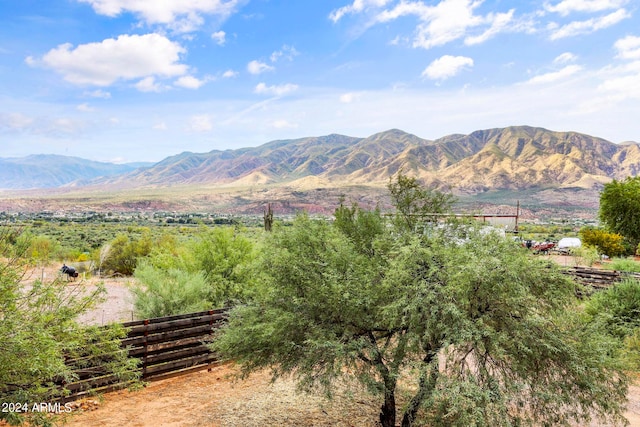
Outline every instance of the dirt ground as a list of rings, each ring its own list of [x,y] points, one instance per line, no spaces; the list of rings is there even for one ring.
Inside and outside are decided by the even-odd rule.
[[[114,322],[125,322],[134,320],[134,311],[133,300],[129,288],[134,279],[121,277],[102,277],[92,276],[87,273],[80,273],[79,277],[69,281],[67,276],[60,273],[61,264],[34,268],[26,273],[23,279],[24,283],[30,283],[36,280],[51,281],[59,277],[68,281],[66,287],[69,293],[89,293],[95,290],[99,283],[105,286],[106,294],[104,300],[78,319],[83,323],[94,325],[102,325]]]
[[[328,402],[319,396],[297,393],[292,380],[279,380],[271,385],[268,373],[264,372],[253,375],[243,381],[234,381],[230,376],[237,371],[232,364],[223,364],[215,367],[152,383],[138,391],[121,391],[109,393],[98,399],[94,399],[87,405],[90,409],[71,414],[67,419],[69,427],[101,426],[158,427],[253,427],[276,426],[362,427],[375,426],[378,410],[378,404],[367,397],[355,397],[344,395],[337,395],[333,402]]]
[[[104,427],[253,427],[279,426],[318,427],[371,427],[376,426],[379,410],[378,402],[362,396],[337,395],[333,402],[328,402],[320,397],[297,393],[292,380],[280,380],[271,385],[269,375],[265,372],[256,374],[243,381],[236,382],[227,376],[237,371],[231,363],[213,367],[210,371],[204,370],[165,380],[150,383],[146,388],[136,391],[120,391],[106,394],[101,399],[92,399],[87,405],[89,409],[73,413],[66,418],[69,427],[99,426]],[[640,426],[640,387],[634,385],[630,390],[626,416],[632,426]],[[594,422],[591,427],[604,427]]]

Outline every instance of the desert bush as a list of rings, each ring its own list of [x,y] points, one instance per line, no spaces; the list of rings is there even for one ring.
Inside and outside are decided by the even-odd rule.
[[[192,249],[196,268],[203,272],[204,276],[211,287],[213,299],[216,303],[226,305],[233,304],[244,300],[246,292],[250,286],[251,278],[253,273],[251,266],[255,256],[252,242],[237,231],[232,227],[217,227],[209,230],[204,229],[197,241],[193,244]]]
[[[133,276],[138,260],[150,254],[153,246],[153,242],[149,233],[145,232],[140,237],[132,237],[126,234],[120,234],[110,243],[108,252],[101,264],[101,269],[107,272]]]
[[[640,371],[640,328],[635,328],[631,334],[625,337],[624,341],[624,345],[622,351],[622,356],[623,360],[627,363],[630,369],[637,372]]]
[[[131,288],[134,298],[135,311],[138,318],[148,318],[195,312],[216,307],[216,303],[212,298],[212,290],[202,272],[189,272],[174,268],[164,269],[153,266],[149,260],[142,260],[135,270],[135,277],[140,282]]]
[[[580,235],[583,245],[595,247],[599,253],[611,257],[615,257],[624,254],[626,250],[623,244],[624,237],[622,235],[615,233],[610,233],[604,230],[591,227],[585,227],[580,230]]]
[[[633,279],[626,279],[621,282],[616,284],[605,290],[593,294],[586,303],[584,310],[588,317],[588,321],[600,323],[608,333],[622,341],[626,337],[632,335],[635,329],[640,327],[640,282]]]
[[[49,261],[52,257],[56,250],[57,243],[48,237],[44,236],[36,236],[31,238],[30,253],[30,257],[36,261],[45,262]]]
[[[614,270],[627,272],[631,272],[640,273],[640,262],[634,260],[630,258],[614,258],[609,262],[603,265],[604,268]]]
[[[585,265],[591,267],[595,263],[599,261],[600,257],[597,250],[593,247],[588,247],[582,246],[580,247],[571,248],[570,253],[574,260],[574,263],[576,266],[581,265]]]

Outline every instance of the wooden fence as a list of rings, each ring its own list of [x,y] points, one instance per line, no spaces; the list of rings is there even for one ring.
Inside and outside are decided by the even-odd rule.
[[[226,320],[226,308],[208,311],[128,322],[122,325],[128,330],[127,336],[121,340],[122,351],[127,351],[129,356],[139,360],[138,371],[142,380],[155,380],[205,367],[216,362],[216,356],[207,345],[212,341],[213,332]],[[130,383],[113,374],[108,374],[104,366],[106,358],[94,358],[90,360],[71,360],[67,362],[79,379],[64,386],[71,392],[63,401],[74,400],[91,393],[103,392],[126,387]]]
[[[640,274],[636,273],[624,272],[613,270],[608,270],[596,268],[584,267],[571,267],[573,268],[564,269],[563,272],[573,277],[577,281],[583,285],[590,286],[595,290],[600,290],[605,289],[622,280],[628,277],[640,280]]]

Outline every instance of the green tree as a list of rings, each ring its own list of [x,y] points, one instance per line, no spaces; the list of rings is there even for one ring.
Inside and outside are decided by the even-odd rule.
[[[640,177],[629,177],[622,181],[614,180],[604,186],[600,196],[600,202],[599,217],[601,222],[609,231],[622,235],[628,243],[628,246],[634,250],[640,242]]]
[[[27,239],[13,240],[11,231],[0,228],[0,323],[0,402],[50,402],[54,398],[65,394],[65,390],[57,387],[53,380],[73,381],[76,376],[64,360],[108,354],[112,357],[109,369],[124,379],[136,377],[131,372],[135,365],[120,348],[120,338],[126,335],[126,330],[115,326],[104,328],[86,328],[78,322],[77,318],[103,299],[104,292],[102,288],[90,293],[73,292],[64,281],[45,282],[38,280],[31,281],[25,274],[28,268],[26,255],[31,244]],[[21,422],[20,414],[0,412],[0,419],[6,419],[12,423]],[[35,416],[35,423],[47,423],[47,418]]]
[[[232,227],[216,227],[210,230],[203,230],[199,239],[193,247],[193,256],[197,270],[202,271],[212,290],[212,302],[218,305],[232,304],[244,299],[244,294],[249,284],[251,276],[251,271],[249,267],[254,257],[253,252],[253,246],[250,240],[240,234]]]
[[[432,216],[445,213],[450,213],[456,200],[455,196],[449,193],[442,192],[436,189],[421,186],[415,177],[409,177],[400,172],[396,175],[395,180],[391,179],[387,187],[391,196],[391,200],[397,211],[396,219],[398,220],[398,224],[402,225],[410,230],[414,230],[416,225],[420,222],[438,220]]]
[[[419,236],[386,227],[380,215],[340,207],[335,225],[301,216],[289,228],[276,230],[268,239],[260,267],[265,288],[250,303],[235,308],[213,348],[240,363],[244,374],[270,367],[275,378],[293,373],[304,387],[320,386],[330,393],[336,379],[350,377],[381,398],[380,423],[385,427],[396,426],[397,399],[402,397],[401,425],[465,426],[522,425],[566,425],[572,420],[583,422],[593,417],[623,423],[622,410],[628,383],[614,356],[615,343],[597,328],[586,327],[576,313],[575,284],[543,260],[531,257],[511,242],[497,235],[480,233],[468,225]]]
[[[129,276],[134,273],[138,260],[150,254],[153,247],[153,241],[149,231],[145,230],[141,236],[137,237],[122,233],[116,236],[112,242],[107,247],[109,248],[101,264],[101,269],[107,272],[116,273]]]

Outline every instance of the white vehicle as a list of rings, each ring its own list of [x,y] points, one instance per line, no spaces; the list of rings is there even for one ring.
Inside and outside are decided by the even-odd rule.
[[[578,238],[571,237],[567,237],[565,238],[561,238],[556,247],[559,252],[564,253],[569,253],[572,247],[573,248],[581,247],[581,240]]]

